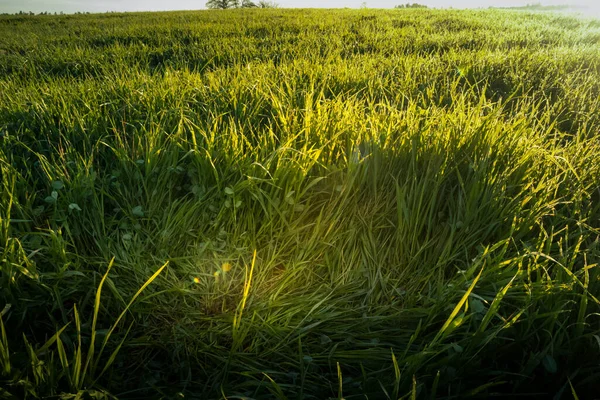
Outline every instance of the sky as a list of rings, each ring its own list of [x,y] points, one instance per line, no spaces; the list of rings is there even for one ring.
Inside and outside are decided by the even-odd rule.
[[[137,11],[187,10],[204,9],[206,0],[0,0],[0,13],[15,13],[19,11],[32,11],[38,13],[43,11],[72,13],[77,12]],[[371,8],[391,8],[395,5],[410,2],[416,2],[438,8],[486,8],[492,6],[507,7],[525,5],[529,3],[541,3],[545,5],[553,5],[566,4],[584,6],[600,10],[599,0],[454,0],[275,0],[281,7],[318,8],[331,8],[346,7],[359,8],[364,1]]]

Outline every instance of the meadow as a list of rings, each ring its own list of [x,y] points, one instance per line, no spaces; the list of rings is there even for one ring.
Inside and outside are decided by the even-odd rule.
[[[600,372],[600,21],[556,14],[501,10],[290,10],[278,9],[48,16],[1,16],[0,30],[0,399],[123,399],[320,399],[593,398],[597,393]]]

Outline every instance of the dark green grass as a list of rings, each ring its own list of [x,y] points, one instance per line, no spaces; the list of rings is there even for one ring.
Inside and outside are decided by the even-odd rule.
[[[2,329],[0,340],[0,398],[297,398],[447,398],[524,396],[559,399],[592,397],[600,379],[599,264],[600,206],[600,23],[556,15],[505,11],[239,10],[235,11],[0,18],[0,302]]]

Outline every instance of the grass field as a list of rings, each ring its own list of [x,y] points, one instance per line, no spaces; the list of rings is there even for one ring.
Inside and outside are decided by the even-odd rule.
[[[246,10],[128,14],[0,17],[0,399],[166,398],[417,399],[513,397],[569,399],[597,397],[600,369],[600,21],[549,14],[512,11],[364,10]]]

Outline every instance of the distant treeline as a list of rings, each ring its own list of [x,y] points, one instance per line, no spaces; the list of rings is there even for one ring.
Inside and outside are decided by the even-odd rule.
[[[427,6],[416,3],[411,3],[413,4],[407,3],[405,4],[397,5],[393,8],[397,9],[414,8],[422,9],[427,8]]]
[[[11,15],[19,15],[23,16],[30,15],[28,16],[41,15],[64,15],[63,11],[59,13],[55,12],[54,13],[50,12],[40,12],[36,14],[36,13],[29,11],[30,12],[20,11],[18,12],[13,14],[9,13],[0,13],[0,15],[4,16]],[[76,13],[79,14],[83,14],[81,13]]]
[[[257,2],[253,2],[252,0],[210,0],[206,3],[206,7],[210,9],[219,9],[242,8],[278,8],[278,4],[272,1],[266,0],[261,0]]]
[[[78,15],[87,15],[94,14],[91,12],[82,12],[66,13],[62,11],[58,12],[53,12],[45,11],[36,13],[31,11],[20,11],[16,13],[0,13],[0,16],[12,16],[10,15],[19,16],[24,16],[47,15],[65,15],[69,14]],[[117,12],[111,11],[105,12],[107,13],[115,13]]]

